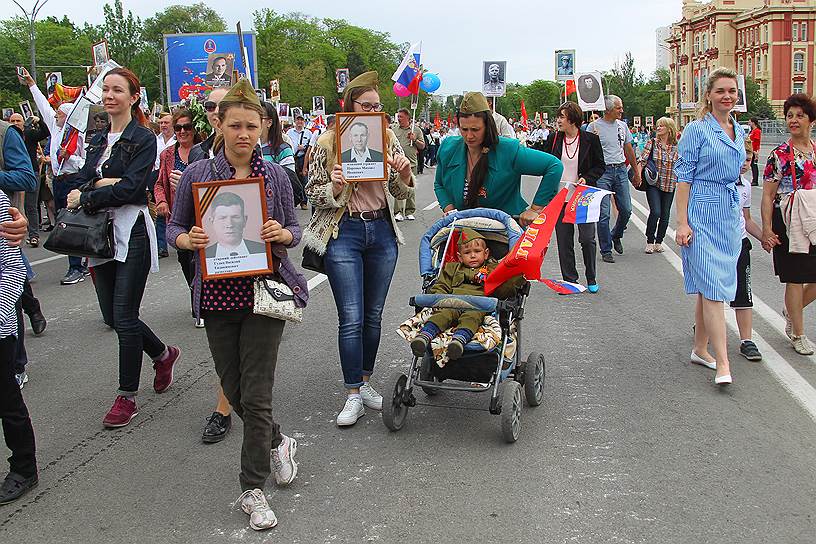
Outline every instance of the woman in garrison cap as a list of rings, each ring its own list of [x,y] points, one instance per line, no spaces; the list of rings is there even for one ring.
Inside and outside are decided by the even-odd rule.
[[[306,190],[307,197],[316,210],[304,234],[304,245],[324,257],[324,265],[338,310],[339,326],[338,339],[341,364],[347,396],[346,402],[336,421],[339,426],[353,425],[365,412],[365,407],[380,411],[383,397],[368,383],[373,371],[380,339],[382,312],[397,260],[397,244],[405,243],[393,215],[393,200],[408,198],[414,192],[414,179],[409,162],[392,130],[386,129],[386,141],[389,170],[388,180],[383,182],[346,182],[340,164],[336,164],[336,135],[333,127],[319,138],[310,163],[309,181]],[[377,73],[372,71],[360,75],[347,84],[344,93],[344,112],[381,112],[383,107],[378,94],[379,79]]]
[[[434,188],[439,205],[446,214],[454,210],[481,207],[498,209],[514,216],[520,216],[520,224],[525,227],[536,218],[539,212],[556,194],[563,169],[561,162],[552,155],[521,146],[518,140],[499,136],[487,99],[480,92],[467,92],[463,99],[456,117],[461,136],[448,137],[438,150],[437,167]],[[533,199],[533,204],[528,206],[521,194],[521,175],[541,176],[541,181]]]

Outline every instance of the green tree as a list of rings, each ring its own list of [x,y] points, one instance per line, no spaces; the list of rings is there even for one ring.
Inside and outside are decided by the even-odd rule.
[[[761,94],[759,85],[752,77],[746,77],[746,90],[747,112],[739,116],[741,121],[747,122],[750,118],[755,117],[759,119],[776,119],[776,114],[765,96]]]
[[[106,3],[103,7],[104,21],[99,30],[108,42],[110,57],[123,66],[132,67],[134,60],[144,45],[142,38],[142,24],[140,19],[134,16],[129,9],[125,15],[121,0],[114,0],[113,6]]]

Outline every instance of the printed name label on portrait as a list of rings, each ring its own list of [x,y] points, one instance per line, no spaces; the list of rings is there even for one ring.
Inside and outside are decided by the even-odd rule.
[[[378,178],[384,178],[384,167],[383,163],[363,163],[347,162],[342,164],[343,172],[344,177],[351,180],[355,179]]]

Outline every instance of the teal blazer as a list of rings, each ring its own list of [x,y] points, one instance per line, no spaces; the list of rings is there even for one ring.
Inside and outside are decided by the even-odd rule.
[[[528,204],[521,194],[521,175],[541,176],[541,181],[533,199],[533,205],[546,206],[557,192],[563,171],[563,166],[560,160],[550,154],[521,146],[517,140],[500,136],[498,145],[490,151],[488,156],[489,166],[488,174],[483,185],[484,195],[478,198],[479,207],[498,209],[512,215],[518,215],[528,208]],[[464,209],[464,191],[467,168],[466,146],[461,136],[446,138],[438,152],[434,189],[440,208],[444,210],[451,203],[458,210]]]

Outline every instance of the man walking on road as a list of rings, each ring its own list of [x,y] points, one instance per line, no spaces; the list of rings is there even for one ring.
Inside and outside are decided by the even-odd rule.
[[[627,162],[633,167],[634,178],[632,182],[636,187],[640,185],[641,178],[632,144],[632,136],[626,124],[621,120],[623,113],[623,104],[621,99],[614,95],[607,95],[605,99],[605,115],[588,125],[588,130],[599,136],[602,145],[606,167],[603,175],[597,181],[597,187],[614,192],[618,213],[616,224],[611,231],[609,227],[610,215],[610,195],[603,198],[597,229],[603,262],[615,263],[612,253],[613,246],[617,254],[623,254],[622,238],[632,212],[632,205],[630,195]]]
[[[411,117],[409,111],[405,108],[401,108],[397,114],[397,125],[393,127],[393,131],[397,136],[406,157],[410,163],[413,174],[416,176],[418,172],[418,152],[424,149],[426,145],[423,133],[419,126],[411,127]],[[395,218],[397,221],[410,220],[414,220],[416,208],[415,196],[413,192],[407,200],[395,200],[394,205]]]
[[[291,139],[295,154],[296,172],[300,181],[300,188],[293,187],[294,193],[294,204],[296,207],[306,203],[305,193],[302,191],[307,181],[306,174],[304,167],[307,149],[311,140],[312,133],[305,129],[305,121],[303,116],[297,116],[295,120],[295,127],[288,130],[287,136]]]

